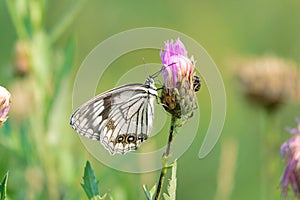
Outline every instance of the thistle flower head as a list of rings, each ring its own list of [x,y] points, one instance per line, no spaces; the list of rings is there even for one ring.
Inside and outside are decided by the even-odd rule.
[[[8,112],[10,108],[11,98],[10,100],[11,95],[10,94],[4,87],[0,86],[0,127],[7,119]]]
[[[192,116],[193,112],[197,107],[195,99],[194,82],[194,68],[195,64],[193,58],[194,57],[188,58],[187,56],[187,52],[182,42],[178,38],[174,43],[173,40],[165,42],[165,48],[160,54],[163,66],[162,71],[164,84],[163,87],[164,88],[161,95],[161,101],[164,106],[165,110],[172,114],[172,115],[185,121]],[[197,81],[200,83],[200,80]],[[199,90],[199,88],[196,89]]]
[[[249,99],[265,107],[270,110],[277,108],[277,106],[286,102],[290,100],[295,101],[299,101],[300,99],[299,91],[300,87],[300,77],[295,64],[282,59],[278,58],[274,56],[266,56],[258,59],[242,60],[236,64],[238,68],[237,76],[239,80],[244,93]]]
[[[163,74],[164,83],[164,87],[171,89],[176,87],[178,83],[179,83],[184,79],[188,80],[190,84],[192,82],[194,67],[194,61],[192,56],[190,60],[187,56],[187,52],[184,45],[183,44],[178,38],[174,44],[173,40],[165,42],[165,47],[164,51],[161,51],[161,58],[163,66],[162,72]]]
[[[297,128],[291,129],[289,129],[291,134],[295,135],[290,139],[283,143],[280,149],[282,158],[287,158],[287,164],[283,175],[281,179],[281,183],[282,191],[283,196],[286,197],[288,192],[289,185],[291,185],[293,191],[295,196],[299,197],[300,185],[300,129],[299,131],[300,126],[300,122],[298,119],[298,124]]]

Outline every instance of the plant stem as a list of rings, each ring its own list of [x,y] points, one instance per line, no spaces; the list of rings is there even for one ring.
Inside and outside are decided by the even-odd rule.
[[[22,23],[22,18],[16,8],[16,1],[6,0],[7,6],[12,19],[14,25],[18,36],[20,40],[27,38],[28,38],[28,34],[25,28],[24,23]]]
[[[280,172],[280,159],[277,154],[278,148],[278,144],[280,144],[280,133],[277,131],[278,127],[276,126],[278,123],[275,112],[271,112],[265,109],[262,110],[261,129],[262,133],[261,138],[261,153],[262,151],[261,160],[261,166],[262,188],[261,186],[262,194],[262,199],[275,199],[280,195],[280,191],[277,189],[275,189],[278,184],[278,175]]]
[[[167,168],[164,166],[161,171],[161,172],[158,184],[157,190],[155,196],[155,200],[159,200],[160,198],[163,185],[165,177],[166,171],[167,173]]]
[[[261,199],[265,199],[268,197],[267,192],[267,186],[266,188],[267,183],[266,176],[266,171],[265,166],[266,165],[262,164],[264,159],[266,158],[265,145],[266,145],[265,136],[267,128],[266,127],[267,115],[266,110],[262,108],[260,112],[260,119],[261,139],[261,148],[260,169],[261,187]]]
[[[69,28],[71,24],[77,16],[81,10],[85,2],[84,0],[77,0],[77,1],[72,4],[72,5],[66,13],[62,18],[63,19],[59,21],[50,33],[49,36],[51,42],[53,43],[57,41],[65,31]]]
[[[170,154],[170,150],[171,144],[173,140],[174,136],[175,124],[177,118],[173,116],[172,115],[171,122],[169,136],[167,145],[166,150],[163,155],[163,166],[161,170],[160,177],[159,179],[157,188],[155,196],[155,200],[159,200],[161,195],[162,188],[164,183],[166,173],[169,166],[166,161]]]
[[[166,157],[168,157],[170,153],[170,148],[173,138],[174,134],[175,124],[176,118],[173,116],[172,116],[170,129],[168,141],[167,147],[165,152],[163,156]]]

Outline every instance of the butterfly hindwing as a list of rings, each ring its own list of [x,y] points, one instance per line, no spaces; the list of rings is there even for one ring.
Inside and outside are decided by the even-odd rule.
[[[135,150],[140,146],[142,142],[148,138],[151,130],[154,116],[154,102],[157,97],[157,92],[154,84],[148,85],[147,84],[148,79],[153,80],[148,78],[145,84],[134,84],[122,86],[103,93],[90,100],[75,111],[71,117],[70,122],[71,126],[80,134],[94,140],[99,140],[102,145],[112,154],[119,153],[123,154],[129,151]]]
[[[102,132],[100,140],[105,147],[111,152],[114,151],[118,153],[124,153],[128,151],[135,150],[139,147],[142,142],[147,139],[150,133],[151,128],[147,129],[143,127],[149,127],[153,125],[147,123],[149,122],[141,120],[146,118],[139,115],[144,115],[148,112],[147,109],[147,101],[151,100],[146,95],[137,99],[137,97],[131,98],[126,102],[122,103],[122,105],[118,105],[112,106],[111,114],[108,119],[108,123]],[[153,115],[150,116],[153,118]]]

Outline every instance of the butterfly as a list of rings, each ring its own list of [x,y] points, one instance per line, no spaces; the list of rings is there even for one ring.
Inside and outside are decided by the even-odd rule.
[[[159,72],[147,78],[144,84],[130,84],[121,86],[110,90],[100,94],[91,99],[75,110],[70,119],[70,124],[75,131],[81,135],[100,142],[109,152],[112,156],[116,153],[124,154],[130,151],[133,151],[139,148],[142,143],[148,139],[151,131],[154,118],[154,102],[159,98],[153,77],[159,73]],[[193,78],[193,87],[195,93],[201,88],[201,78],[195,75]]]
[[[100,142],[109,152],[112,156],[116,153],[124,154],[130,151],[136,150],[146,140],[147,140],[150,134],[154,117],[154,103],[157,99],[158,95],[154,80],[150,75],[146,80],[144,84],[130,84],[121,86],[110,90],[100,94],[91,99],[75,110],[70,119],[70,124],[75,131],[81,135]]]

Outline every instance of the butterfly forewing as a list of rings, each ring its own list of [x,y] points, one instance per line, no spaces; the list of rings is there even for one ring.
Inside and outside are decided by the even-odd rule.
[[[148,78],[145,84],[134,84],[122,86],[103,93],[90,100],[75,111],[71,117],[70,122],[71,126],[80,134],[94,140],[99,140],[102,145],[112,154],[119,153],[123,154],[129,151],[135,150],[140,146],[142,142],[148,138],[151,130],[154,116],[154,102],[157,97],[157,92],[152,78]]]

